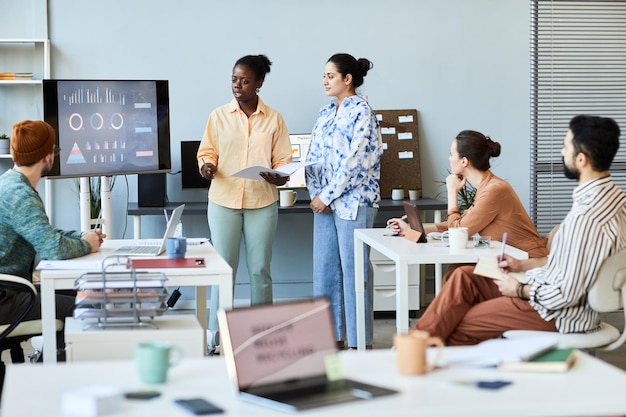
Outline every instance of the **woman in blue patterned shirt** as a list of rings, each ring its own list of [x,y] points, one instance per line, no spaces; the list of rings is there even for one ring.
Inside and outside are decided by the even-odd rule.
[[[355,89],[363,84],[363,79],[372,66],[371,62],[364,58],[356,59],[348,54],[336,54],[329,59],[324,70],[323,83],[326,94],[335,98],[320,110],[312,134],[312,138],[306,162],[320,162],[306,168],[306,180],[311,199],[310,207],[314,213],[313,282],[315,296],[328,296],[331,302],[338,346],[343,347],[347,335],[347,346],[356,348],[356,310],[354,268],[354,229],[373,227],[380,198],[379,184],[382,147],[376,115],[365,99],[356,94]],[[373,336],[372,279],[367,277],[366,310],[366,345],[371,346]],[[369,261],[365,258],[365,272]]]

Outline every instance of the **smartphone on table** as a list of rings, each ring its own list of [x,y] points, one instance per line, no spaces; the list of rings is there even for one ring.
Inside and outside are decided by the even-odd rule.
[[[186,409],[195,415],[200,415],[219,414],[225,411],[221,408],[220,408],[206,400],[201,398],[194,398],[192,399],[181,399],[173,400],[176,404]]]

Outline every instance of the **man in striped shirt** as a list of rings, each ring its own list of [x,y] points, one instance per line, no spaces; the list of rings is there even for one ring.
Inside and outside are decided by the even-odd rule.
[[[587,294],[603,261],[626,247],[626,194],[614,184],[608,171],[619,147],[620,130],[615,120],[594,116],[579,115],[571,119],[561,152],[566,177],[577,181],[579,185],[574,190],[572,208],[554,235],[548,257],[520,261],[507,255],[498,266],[509,271],[526,271],[527,283],[522,284],[506,273],[504,280],[493,280],[473,274],[473,267],[458,268],[414,327],[445,339],[447,345],[469,345],[500,336],[504,331],[514,329],[556,331],[564,333],[595,331],[599,325],[598,314],[588,305]]]

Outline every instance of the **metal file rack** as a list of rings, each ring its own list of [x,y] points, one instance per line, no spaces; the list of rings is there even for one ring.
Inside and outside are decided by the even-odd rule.
[[[86,328],[91,327],[105,328],[110,327],[156,327],[150,322],[154,317],[162,315],[167,308],[166,301],[168,297],[168,291],[165,282],[168,278],[162,273],[144,272],[135,270],[131,259],[124,256],[111,256],[103,259],[101,272],[84,273],[75,281],[75,288],[77,292],[74,318],[84,320],[87,324]]]

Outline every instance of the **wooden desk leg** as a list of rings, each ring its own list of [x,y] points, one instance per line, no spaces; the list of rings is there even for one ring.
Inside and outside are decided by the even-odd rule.
[[[57,363],[56,346],[56,327],[55,323],[56,319],[56,305],[54,283],[52,279],[48,279],[46,280],[42,280],[40,285],[41,293],[42,330],[43,342],[43,353],[45,363]]]
[[[366,337],[365,332],[365,305],[364,258],[364,242],[355,236],[354,239],[354,254],[355,258],[354,262],[355,268],[355,280],[356,302],[356,313],[357,335],[357,350],[365,350],[365,341]]]

